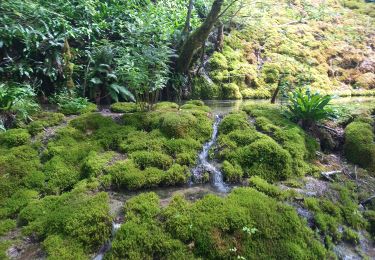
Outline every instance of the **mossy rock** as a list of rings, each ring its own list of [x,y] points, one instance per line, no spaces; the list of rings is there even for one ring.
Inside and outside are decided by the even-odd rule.
[[[7,147],[11,147],[20,146],[28,143],[30,139],[31,136],[30,135],[26,129],[11,129],[3,133],[0,133],[0,145],[3,145]]]
[[[113,242],[109,257],[114,259],[129,258],[142,258],[147,259],[155,257],[178,259],[206,258],[211,259],[230,259],[239,256],[249,259],[257,259],[262,258],[269,259],[278,258],[305,259],[324,258],[328,255],[324,247],[300,218],[292,207],[282,204],[271,198],[251,188],[236,188],[228,197],[222,198],[210,194],[191,204],[180,196],[175,196],[166,208],[161,208],[159,198],[153,193],[144,193],[129,200],[125,205],[125,222],[121,227]],[[194,240],[194,247],[190,242]]]
[[[88,113],[95,112],[98,110],[97,105],[90,102],[87,103],[87,104],[83,106],[77,107],[77,105],[73,104],[71,106],[68,104],[61,106],[58,111],[64,114],[65,115],[78,115]]]
[[[177,110],[179,107],[179,105],[173,102],[163,101],[165,102],[160,102],[156,103],[153,107],[153,110]]]
[[[57,126],[58,125],[62,123],[65,117],[64,114],[60,113],[48,112],[44,112],[40,113],[36,114],[38,115],[33,116],[33,120],[27,127],[28,130],[31,135],[35,135],[41,132],[47,127]]]
[[[241,181],[243,176],[243,172],[241,167],[237,164],[234,165],[230,163],[231,162],[225,160],[222,165],[222,167],[221,169],[224,175],[224,181],[228,183],[237,183]]]
[[[259,191],[264,193],[269,196],[278,198],[277,197],[281,196],[282,192],[281,189],[276,186],[269,183],[265,180],[258,176],[254,176],[249,179],[249,186],[254,188]]]
[[[115,103],[110,106],[110,110],[113,112],[118,113],[131,113],[136,112],[138,111],[138,107],[136,103],[130,102],[119,102]]]
[[[223,134],[227,134],[232,131],[237,130],[243,130],[250,129],[250,125],[248,121],[247,117],[245,113],[233,113],[224,117],[219,126],[219,132]]]
[[[226,70],[228,67],[228,62],[226,58],[222,53],[218,52],[214,52],[214,53],[210,59],[209,61],[209,65],[212,71],[213,70]]]
[[[375,147],[374,140],[375,136],[372,129],[371,125],[360,121],[356,121],[349,124],[345,129],[345,139],[344,150],[346,158],[351,162],[359,165],[363,167],[371,169],[375,169]]]
[[[102,116],[98,113],[89,113],[82,115],[72,120],[69,124],[75,128],[85,132],[99,130],[97,129],[102,128],[116,125],[116,124],[111,118]]]

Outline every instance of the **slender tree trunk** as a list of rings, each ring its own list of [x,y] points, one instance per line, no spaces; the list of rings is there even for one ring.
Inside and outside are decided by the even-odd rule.
[[[202,43],[204,43],[213,27],[217,21],[219,17],[222,6],[223,6],[224,0],[215,0],[212,5],[210,12],[205,20],[202,25],[198,28],[191,34],[189,36],[184,43],[181,51],[177,60],[176,71],[182,73],[186,73],[188,70],[191,63],[193,57],[197,50],[202,47]]]
[[[190,25],[192,11],[194,2],[194,0],[189,0],[188,10],[186,19],[185,26],[183,31],[183,35],[186,36],[188,36],[190,31],[191,23]]]
[[[217,36],[217,40],[215,48],[217,52],[218,51],[221,52],[223,48],[224,42],[224,27],[223,23],[220,23],[219,28],[218,26]]]
[[[274,92],[271,100],[271,104],[274,104],[276,101],[277,96],[280,90],[280,88],[278,85]]]

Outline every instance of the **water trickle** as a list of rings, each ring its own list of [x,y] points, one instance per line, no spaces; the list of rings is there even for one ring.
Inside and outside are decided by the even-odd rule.
[[[213,130],[211,138],[207,143],[205,143],[201,152],[198,157],[198,163],[196,167],[192,169],[192,172],[194,179],[201,179],[203,174],[207,172],[211,174],[212,183],[215,188],[220,192],[229,192],[229,187],[223,180],[222,172],[208,159],[210,148],[216,143],[217,139],[218,132],[218,128],[222,118],[223,117],[219,115],[215,115],[215,120],[213,126]]]
[[[104,259],[104,255],[109,251],[111,247],[112,241],[116,233],[121,226],[121,225],[122,224],[113,222],[112,225],[112,232],[111,237],[106,244],[104,244],[101,248],[99,252],[92,260],[102,260]]]

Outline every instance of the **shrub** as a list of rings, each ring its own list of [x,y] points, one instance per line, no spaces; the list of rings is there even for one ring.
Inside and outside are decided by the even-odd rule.
[[[130,155],[133,160],[138,167],[143,170],[144,169],[148,167],[158,167],[156,168],[167,170],[165,169],[169,168],[172,163],[172,158],[169,156],[165,154],[159,152],[151,151],[153,152],[143,151],[136,151],[138,152],[134,152]]]
[[[219,129],[220,134],[227,134],[232,131],[237,130],[246,130],[250,128],[249,122],[247,121],[247,117],[245,113],[234,113],[228,115],[224,117],[220,124]]]
[[[366,123],[360,122],[351,122],[345,129],[345,139],[344,150],[346,158],[351,162],[359,165],[362,167],[371,168],[375,169],[375,148],[374,139],[375,137],[371,125]]]
[[[292,164],[292,160],[290,154],[274,141],[270,139],[261,139],[254,142],[249,145],[244,147],[239,150],[238,161],[243,168],[246,168],[250,175],[258,175],[267,181],[271,181],[284,180],[291,175]]]
[[[128,102],[118,102],[111,105],[110,108],[112,112],[121,113],[129,113],[136,112],[138,111],[138,107],[136,103]]]
[[[237,164],[234,165],[229,162],[225,160],[223,163],[222,167],[222,171],[224,175],[224,180],[229,183],[237,183],[241,181],[242,180],[243,172],[241,167]]]
[[[3,133],[0,133],[0,145],[5,145],[3,146],[11,147],[20,146],[25,144],[29,142],[30,136],[30,135],[27,130],[23,129],[11,129]]]
[[[74,93],[65,92],[61,92],[53,97],[53,101],[58,105],[58,110],[65,115],[82,114],[90,112],[94,112],[97,111],[97,106],[94,104],[89,102],[87,98],[80,97],[76,97]]]
[[[0,220],[0,236],[2,236],[6,234],[8,232],[16,227],[16,221],[12,219],[6,219],[4,220]]]
[[[290,94],[289,99],[290,104],[288,106],[289,111],[287,111],[287,115],[292,119],[297,121],[301,121],[302,126],[306,128],[310,127],[314,123],[321,120],[329,118],[332,114],[332,110],[328,109],[327,106],[331,100],[332,97],[328,95],[323,96],[318,93],[311,94],[310,89],[303,90],[301,88],[294,91]]]

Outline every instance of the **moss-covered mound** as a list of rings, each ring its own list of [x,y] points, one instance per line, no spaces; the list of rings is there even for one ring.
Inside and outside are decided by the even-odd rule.
[[[222,160],[227,160],[223,164],[223,172],[226,179],[231,182],[240,180],[243,175],[245,177],[257,175],[269,181],[284,180],[292,175],[299,176],[306,174],[311,170],[308,161],[314,156],[317,145],[315,141],[303,132],[301,128],[284,117],[276,106],[264,105],[248,105],[243,108],[244,112],[239,112],[227,115],[222,121],[219,127],[218,150],[218,157]]]
[[[321,259],[326,257],[326,251],[320,242],[315,238],[314,234],[297,215],[293,208],[282,204],[271,198],[251,188],[237,188],[226,198],[220,198],[213,195],[209,195],[194,203],[189,203],[181,197],[175,197],[169,205],[163,210],[160,206],[158,197],[153,193],[145,193],[129,200],[125,206],[125,222],[115,236],[108,259],[191,259],[195,258],[218,259],[242,258],[249,259]]]
[[[139,109],[136,103],[128,102],[118,102],[111,105],[110,108],[112,112],[123,113],[129,113],[138,111]]]
[[[356,121],[349,124],[345,129],[345,140],[344,149],[346,158],[351,162],[359,165],[363,167],[375,170],[375,145],[374,141],[375,136],[371,125],[365,122]]]

